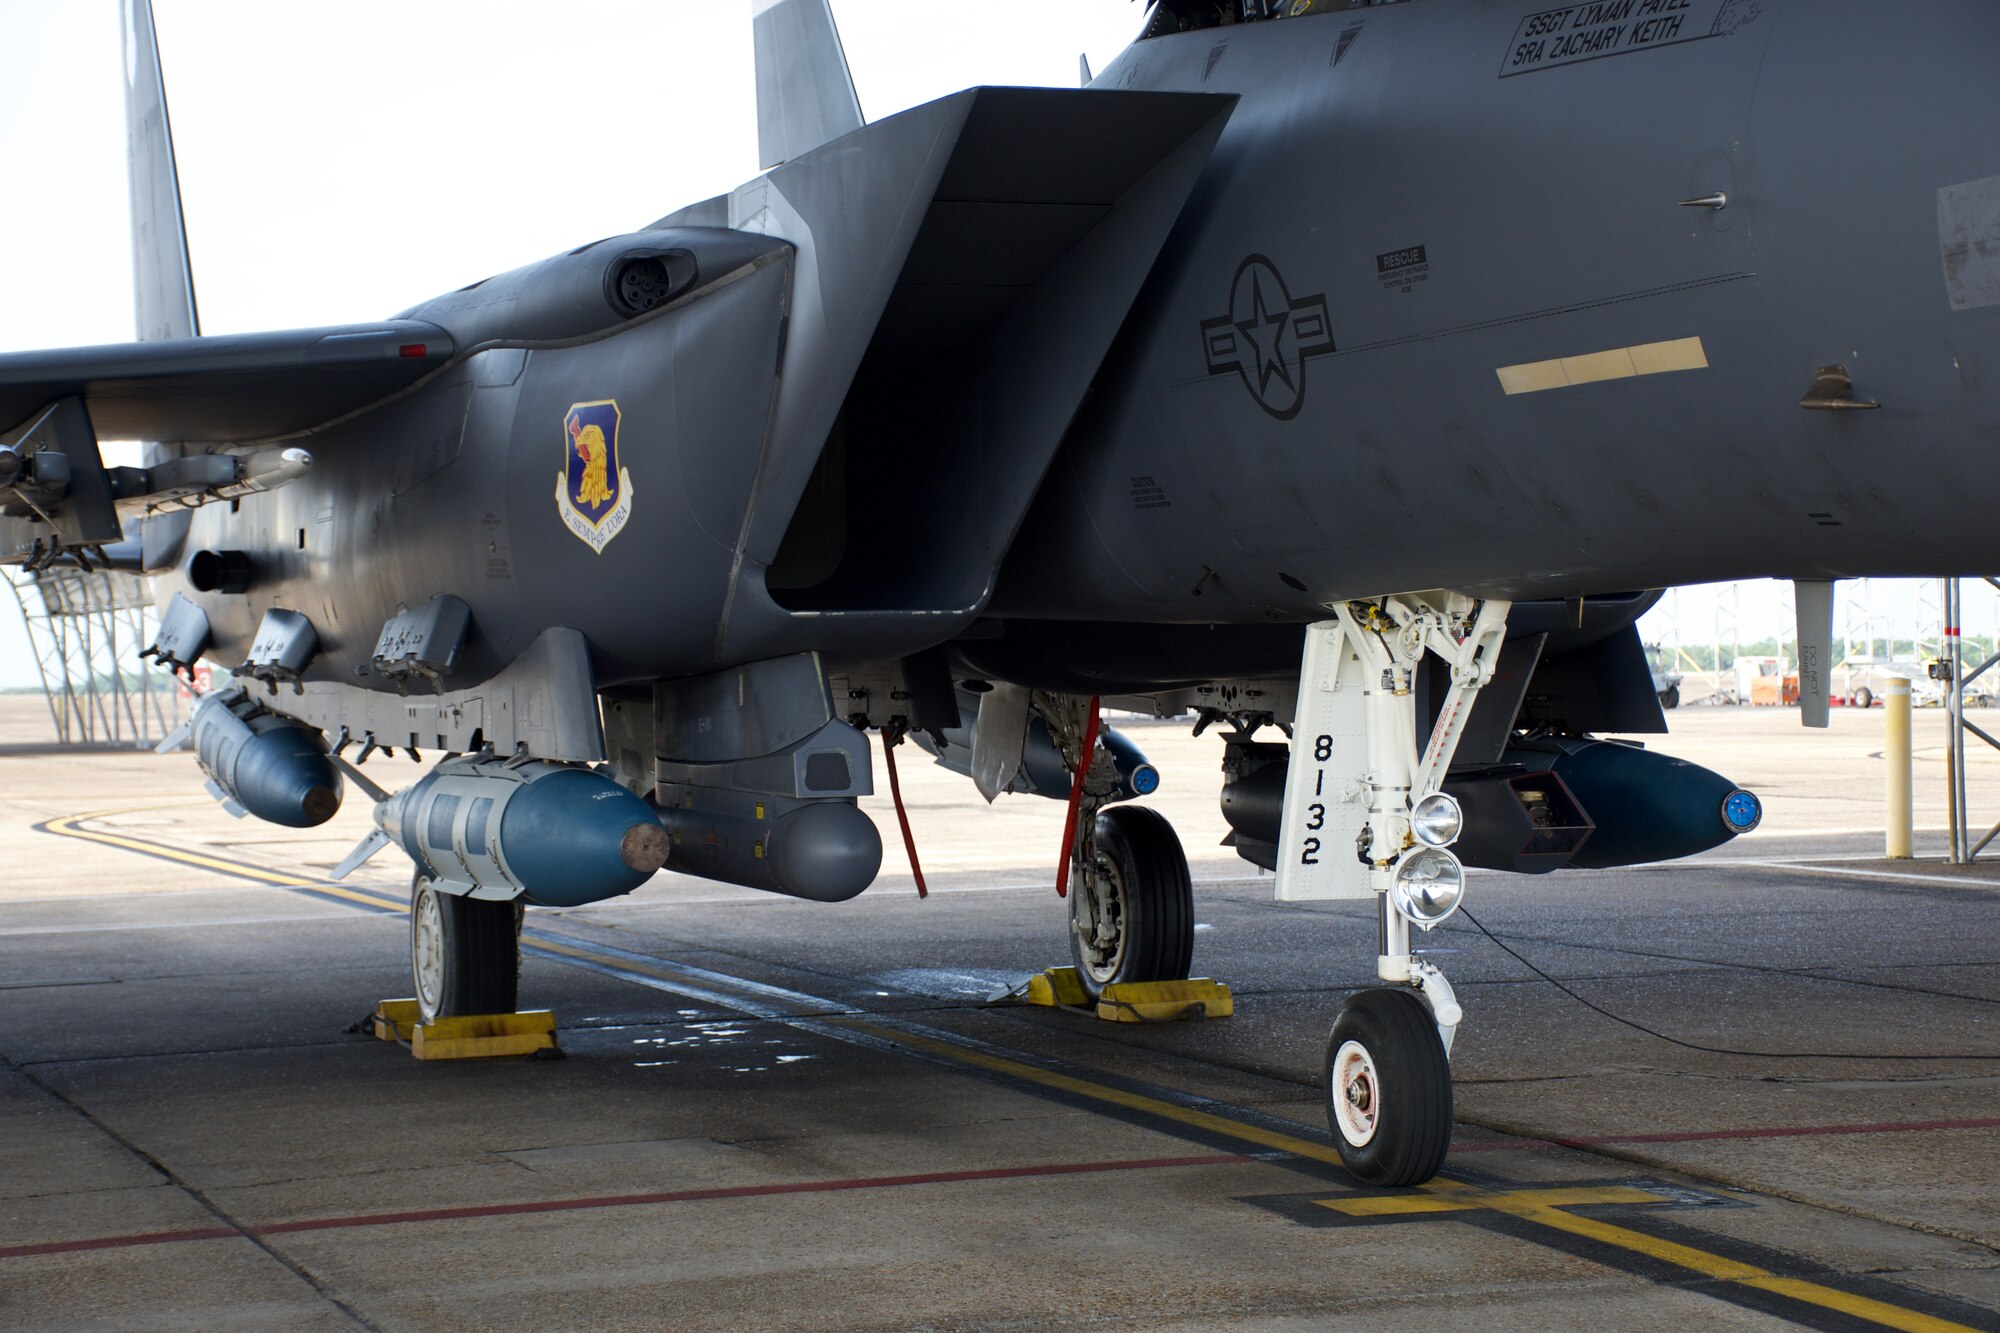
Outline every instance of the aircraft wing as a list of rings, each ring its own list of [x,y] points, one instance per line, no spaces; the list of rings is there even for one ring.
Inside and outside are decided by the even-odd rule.
[[[423,321],[394,320],[362,325],[223,336],[180,338],[0,356],[0,440],[9,440],[56,402],[80,398],[97,437],[235,444],[298,436],[389,397],[447,363],[455,351],[445,330]]]

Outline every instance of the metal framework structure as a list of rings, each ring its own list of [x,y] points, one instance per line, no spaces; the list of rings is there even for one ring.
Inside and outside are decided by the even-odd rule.
[[[1999,750],[2000,740],[1965,717],[1966,689],[2000,661],[2000,642],[1996,642],[1994,654],[1968,671],[1962,646],[1963,596],[1959,579],[1940,580],[1940,597],[1943,607],[1943,649],[1941,656],[1948,682],[1947,789],[1950,846],[1947,861],[1952,864],[1969,864],[2000,835],[1999,821],[1975,841],[1967,809],[1966,733]],[[1988,575],[1983,581],[2000,591],[2000,581]]]
[[[26,622],[58,742],[65,745],[151,745],[171,732],[178,722],[183,704],[175,681],[164,672],[147,668],[137,654],[153,641],[159,623],[149,582],[133,573],[50,569],[34,573],[10,570],[9,582]]]

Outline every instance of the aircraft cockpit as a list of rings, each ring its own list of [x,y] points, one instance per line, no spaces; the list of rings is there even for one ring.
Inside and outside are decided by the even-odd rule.
[[[1391,3],[1404,3],[1408,0],[1159,0],[1141,39],[1200,29],[1314,15]]]

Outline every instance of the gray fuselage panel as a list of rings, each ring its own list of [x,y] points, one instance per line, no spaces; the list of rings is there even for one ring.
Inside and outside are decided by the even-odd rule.
[[[1732,578],[1971,573],[1994,563],[1987,517],[2000,404],[1982,372],[2000,363],[2000,304],[1958,309],[1941,252],[1940,191],[2000,176],[2000,11],[1973,0],[1924,4],[1920,23],[1868,4],[1765,0],[1571,7],[1536,33],[1531,4],[1429,1],[1182,34],[1135,44],[1096,86],[1237,92],[1243,98],[1011,557],[996,609],[1003,614],[1172,621],[1304,619],[1330,599],[1439,585],[1528,599]],[[1881,411],[1802,411],[1818,366],[1839,363]],[[2000,242],[2000,191],[1965,193],[1969,229]],[[1680,206],[1719,193],[1726,208]]]

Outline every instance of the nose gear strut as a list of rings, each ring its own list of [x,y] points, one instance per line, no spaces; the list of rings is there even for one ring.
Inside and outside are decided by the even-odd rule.
[[[1419,843],[1411,819],[1414,804],[1441,788],[1480,691],[1494,675],[1512,604],[1439,591],[1333,605],[1333,619],[1308,627],[1277,857],[1277,895],[1280,900],[1376,899],[1379,925],[1378,976],[1389,986],[1350,996],[1334,1026],[1326,1062],[1328,1112],[1344,1164],[1371,1184],[1410,1185],[1429,1179],[1443,1162],[1451,1135],[1449,1051],[1463,1012],[1441,970],[1411,949],[1411,925],[1427,932],[1456,910],[1463,871],[1445,849]],[[1420,753],[1416,689],[1417,670],[1429,654],[1441,659],[1451,683]],[[1436,892],[1440,871],[1451,876],[1451,893]]]

